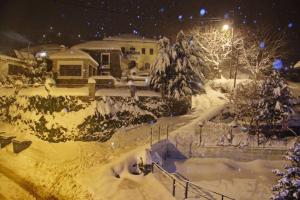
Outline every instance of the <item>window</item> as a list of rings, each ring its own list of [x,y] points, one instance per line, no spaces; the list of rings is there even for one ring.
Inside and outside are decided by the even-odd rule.
[[[101,54],[101,62],[102,66],[109,67],[110,63],[110,54],[108,53],[105,53]]]
[[[145,70],[149,70],[150,68],[150,63],[145,63],[145,68],[144,66]]]
[[[125,47],[121,47],[121,50],[123,54],[127,51],[126,50]]]
[[[130,51],[134,51],[133,52],[137,50],[133,47],[132,48],[131,46]]]
[[[142,48],[142,54],[146,54],[146,49],[144,48]]]
[[[80,65],[60,65],[60,76],[82,76],[82,71],[81,67],[83,66]]]
[[[24,69],[22,66],[12,64],[8,64],[8,74],[11,75],[16,75],[20,74],[21,75],[26,73],[25,67]]]
[[[132,60],[132,62],[131,60],[128,67],[130,68],[128,69],[132,69],[136,67],[137,65],[136,61]]]
[[[150,51],[150,55],[153,55],[154,53],[154,51],[151,47]]]

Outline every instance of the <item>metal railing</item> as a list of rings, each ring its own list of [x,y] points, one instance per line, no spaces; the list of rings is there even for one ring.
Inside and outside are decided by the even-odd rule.
[[[234,200],[234,199],[228,196],[208,189],[201,187],[190,181],[181,175],[177,173],[176,174],[172,174],[168,172],[158,164],[154,162],[152,164],[152,172],[154,175],[157,171],[161,175],[163,175],[163,177],[160,177],[162,180],[165,176],[165,180],[162,182],[171,181],[171,187],[167,189],[169,189],[173,196],[174,197],[179,199],[183,198],[185,199],[190,198],[194,198],[212,200],[220,199],[223,200],[229,199],[230,200]]]

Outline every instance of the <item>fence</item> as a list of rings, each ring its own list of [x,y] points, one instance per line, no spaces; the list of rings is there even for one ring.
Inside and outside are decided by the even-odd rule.
[[[171,127],[169,124],[165,126],[158,125],[155,129],[155,127],[151,127],[150,132],[150,145],[151,147],[154,143],[154,141],[160,142],[163,136],[166,136],[167,141],[169,138],[169,133],[171,129]]]
[[[230,200],[234,200],[234,199],[223,194],[219,193],[213,191],[199,186],[191,182],[187,179],[181,175],[177,173],[175,174],[171,174],[165,170],[159,165],[153,161],[152,166],[152,172],[156,178],[160,180],[167,188],[172,194],[176,199],[182,199],[193,198],[211,200],[218,200],[216,199],[224,200],[228,199]]]

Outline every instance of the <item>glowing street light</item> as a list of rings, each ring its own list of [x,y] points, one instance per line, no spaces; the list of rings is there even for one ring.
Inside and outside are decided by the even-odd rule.
[[[222,28],[224,32],[225,31],[227,31],[231,28],[230,27],[228,24],[224,24]]]

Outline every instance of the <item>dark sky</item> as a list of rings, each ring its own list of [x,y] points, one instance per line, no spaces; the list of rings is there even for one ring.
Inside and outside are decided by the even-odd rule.
[[[212,18],[218,18],[223,19],[227,12],[232,17],[233,10],[236,26],[255,26],[259,24],[270,24],[279,31],[285,30],[297,55],[293,56],[300,58],[300,11],[299,0],[159,0],[46,0],[0,0],[0,48],[20,46],[26,46],[29,42],[33,44],[47,42],[69,44],[73,44],[84,40],[99,39],[104,36],[115,35],[122,33],[135,33],[144,36],[152,37],[162,35],[172,37],[181,29],[185,29],[192,26],[201,25],[200,21]],[[205,11],[203,16],[199,15],[202,8]],[[179,16],[183,16],[180,21]]]

